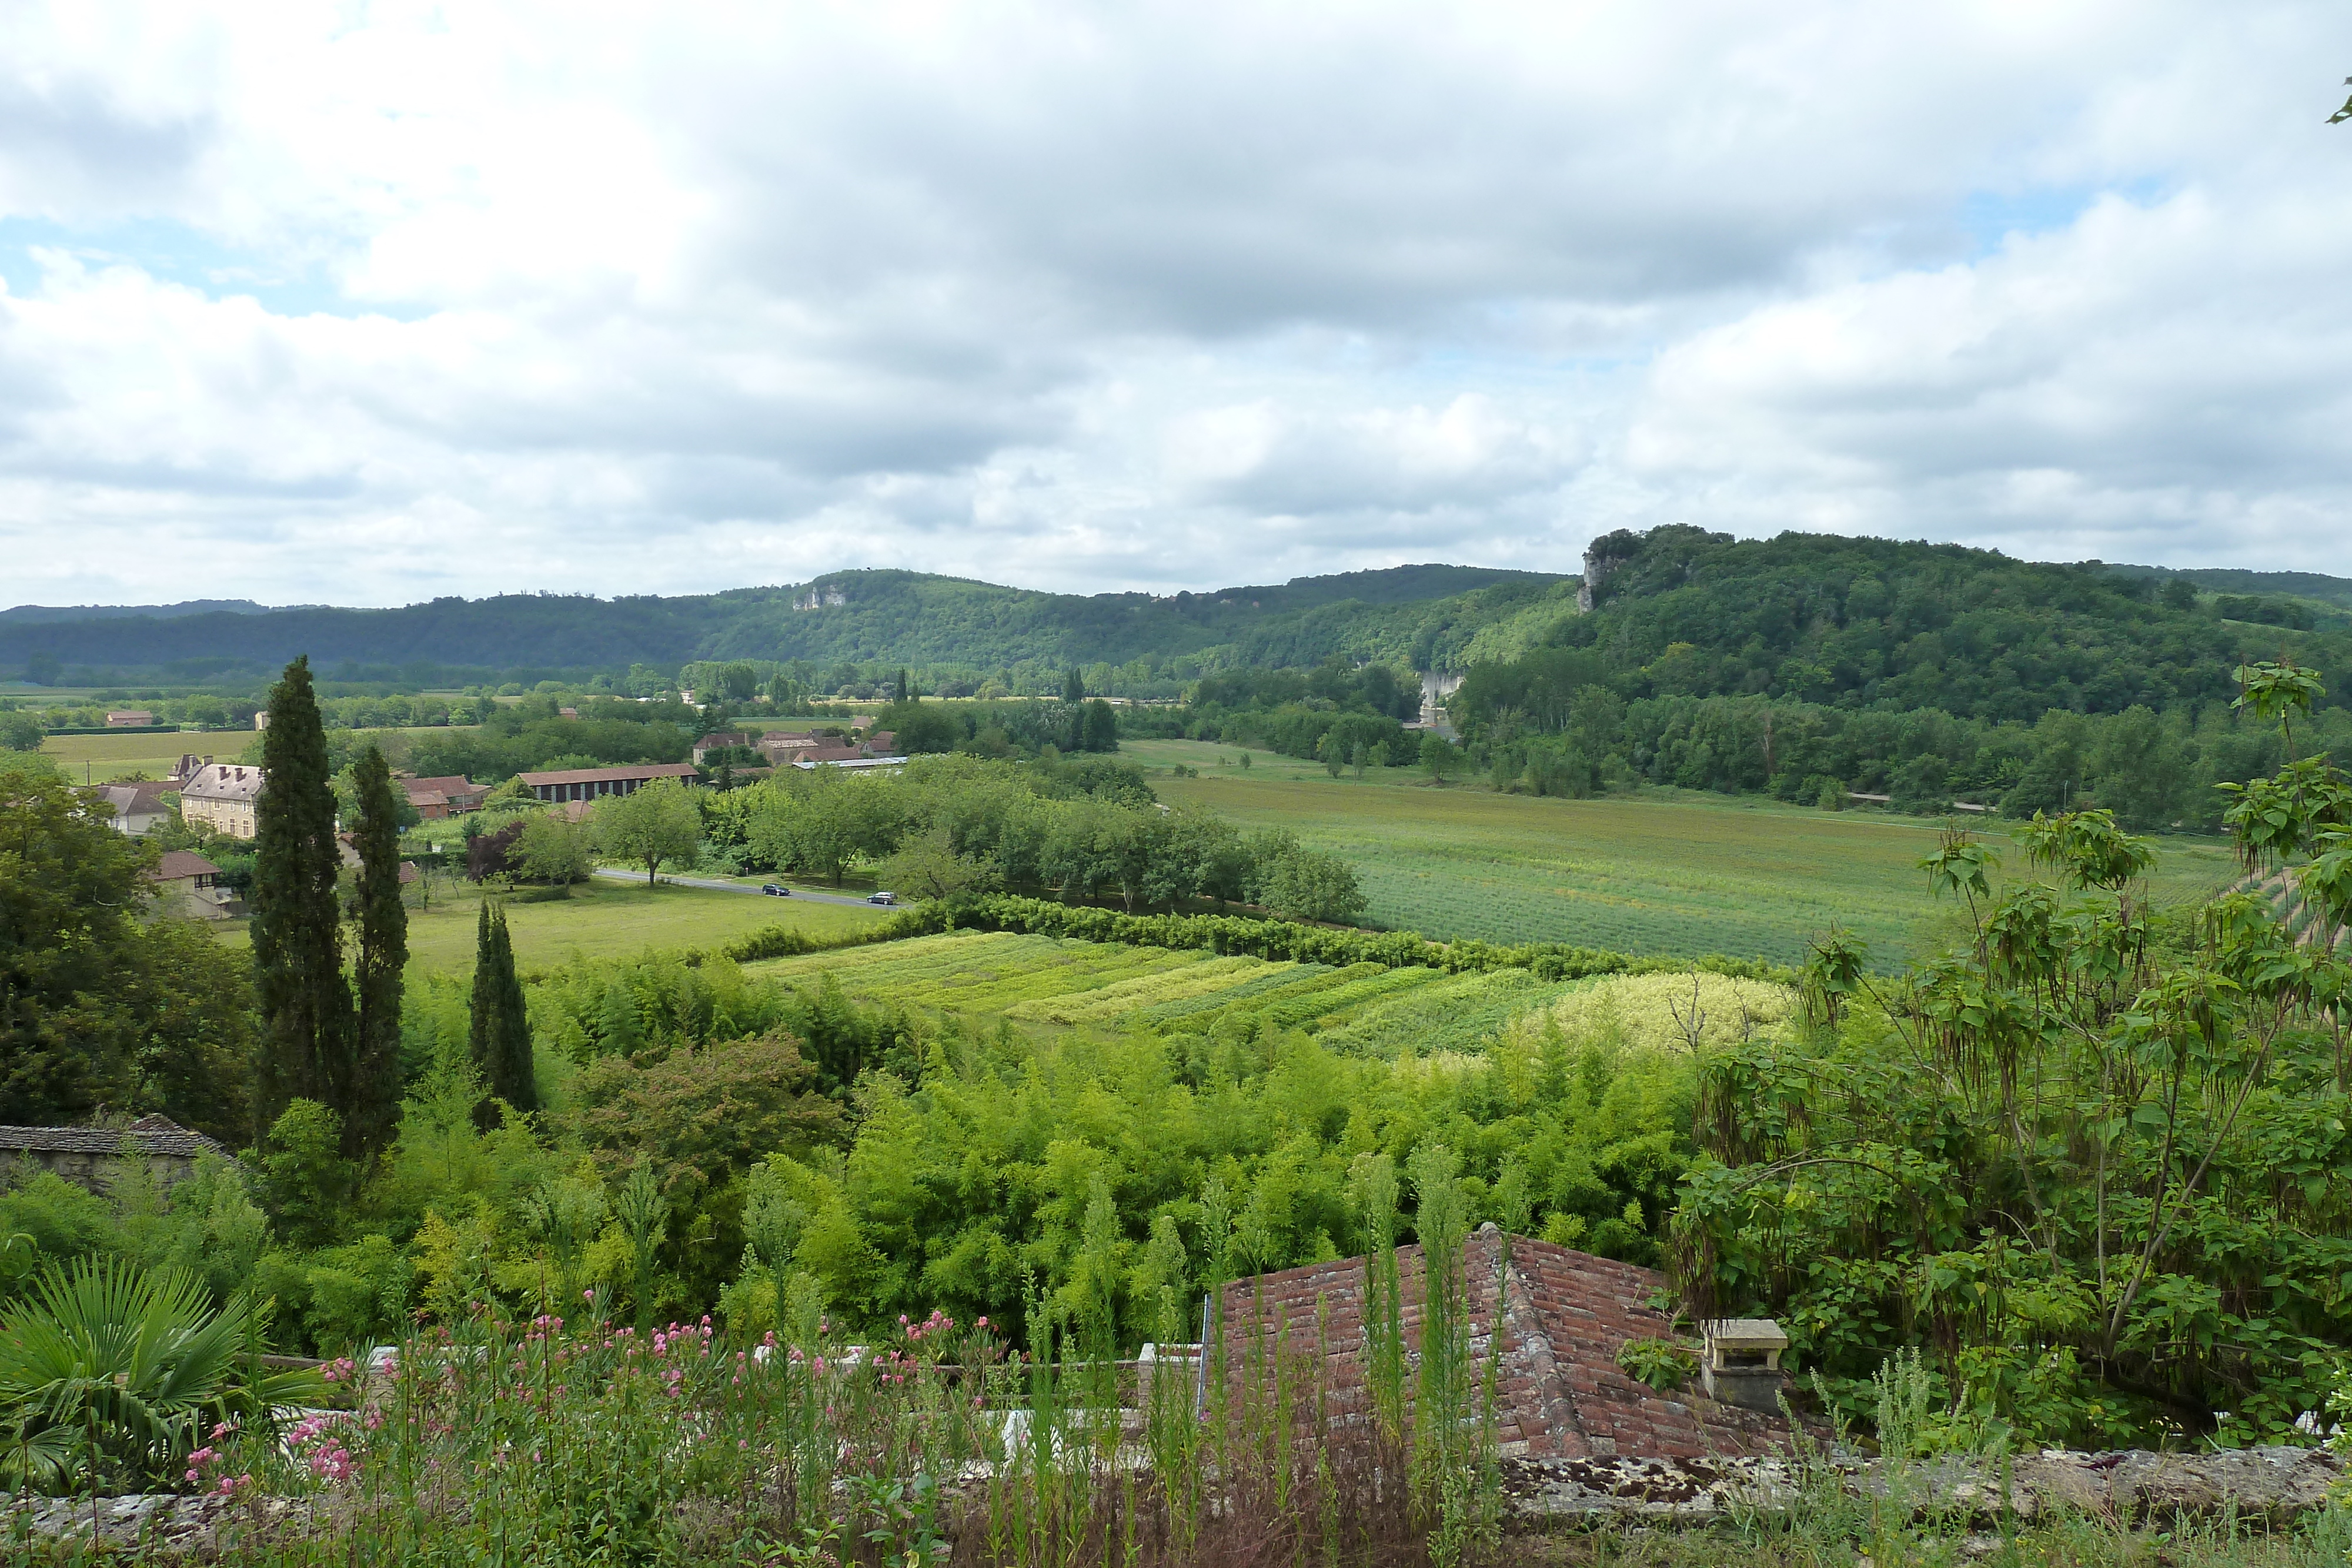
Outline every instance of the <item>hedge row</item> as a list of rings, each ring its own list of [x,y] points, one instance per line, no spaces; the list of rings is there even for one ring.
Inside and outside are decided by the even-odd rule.
[[[802,956],[810,953],[898,940],[933,933],[945,928],[927,919],[927,906],[912,907],[873,925],[814,938],[807,932],[780,925],[761,928],[719,949],[723,956],[738,962]]]
[[[1705,970],[1738,977],[1793,984],[1794,971],[1764,960],[1710,956],[1693,960],[1645,957],[1559,944],[1500,945],[1474,940],[1437,943],[1411,932],[1382,933],[1339,929],[1249,916],[1199,915],[1132,915],[1107,909],[1000,894],[918,906],[886,925],[907,936],[961,928],[1033,934],[1123,945],[1185,949],[1334,966],[1370,963],[1394,967],[1421,966],[1455,973],[1523,969],[1548,982],[1606,975]],[[860,940],[890,940],[877,930]]]

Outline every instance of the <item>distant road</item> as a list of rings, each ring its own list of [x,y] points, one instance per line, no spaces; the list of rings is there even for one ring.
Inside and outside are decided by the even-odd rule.
[[[657,881],[677,885],[762,896],[760,886],[716,879],[663,874]],[[789,896],[793,899],[840,904],[868,906],[864,896],[806,892],[796,888]],[[599,877],[643,883],[643,874],[613,868],[597,868],[593,874]]]

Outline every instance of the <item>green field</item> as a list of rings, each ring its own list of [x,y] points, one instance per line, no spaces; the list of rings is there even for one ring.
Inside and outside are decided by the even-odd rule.
[[[168,777],[183,754],[209,755],[224,760],[234,759],[254,737],[251,731],[134,733],[98,735],[56,736],[45,739],[40,752],[60,764],[76,782],[103,782],[137,773],[155,779]]]
[[[1187,1034],[1211,1033],[1221,1021],[1254,1015],[1260,1027],[1304,1030],[1340,1051],[1389,1058],[1475,1049],[1514,1017],[1549,1004],[1580,983],[1544,983],[1521,971],[1457,976],[1429,968],[1358,965],[1346,968],[1001,933],[956,933],[748,965],[746,973],[808,985],[829,976],[853,999],[917,1005],[961,1014],[1010,1019],[1022,1025]]]
[[[78,782],[103,782],[138,773],[152,779],[167,778],[182,755],[210,756],[220,761],[234,761],[255,738],[256,731],[227,730],[54,736],[45,739],[40,752],[57,761]],[[421,736],[448,734],[447,727],[428,727],[369,733]]]
[[[653,887],[601,882],[575,887],[564,901],[509,904],[508,920],[520,967],[528,971],[546,968],[574,958],[633,958],[649,948],[711,950],[764,926],[784,925],[819,937],[852,930],[887,917],[884,909],[768,899],[731,893],[665,885]],[[475,956],[479,894],[464,883],[445,894],[438,880],[428,909],[409,912],[411,967],[454,972],[470,972]],[[241,924],[224,932],[224,939],[240,944],[247,939]]]
[[[1829,813],[1757,800],[1660,792],[1580,801],[1507,795],[1468,785],[1434,786],[1409,768],[1335,780],[1317,766],[1255,751],[1250,770],[1215,762],[1240,750],[1202,741],[1123,742],[1121,753],[1148,767],[1198,766],[1200,778],[1152,778],[1163,800],[1205,804],[1245,827],[1281,826],[1353,863],[1370,898],[1372,921],[1435,936],[1573,943],[1640,954],[1686,956],[1716,953],[1800,962],[1808,938],[1837,923],[1861,934],[1883,966],[1913,955],[1941,921],[1916,862],[1934,847],[1937,824],[1872,811]],[[2169,837],[2158,840],[2158,896],[2186,900],[2217,890],[2236,874],[2232,856],[2219,841]],[[1986,824],[2011,866],[2022,866],[2000,823]]]

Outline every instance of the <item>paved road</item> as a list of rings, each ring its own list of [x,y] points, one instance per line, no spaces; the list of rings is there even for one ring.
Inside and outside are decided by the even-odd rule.
[[[718,879],[664,874],[657,881],[677,885],[762,896],[759,884],[742,883]],[[866,900],[862,895],[835,894],[809,892],[795,888],[791,898],[830,904],[867,906]],[[642,884],[645,879],[641,873],[610,868],[597,868],[593,873],[600,877]]]

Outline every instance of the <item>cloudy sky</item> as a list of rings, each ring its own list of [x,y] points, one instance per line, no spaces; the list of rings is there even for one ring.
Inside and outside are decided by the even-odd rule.
[[[370,604],[509,590],[690,592],[888,564],[1072,591],[1195,588],[1431,559],[1569,570],[1594,533],[1679,520],[1757,536],[1792,528],[1960,539],[2035,558],[2352,570],[2352,125],[2326,126],[2352,68],[2352,11],[2340,4],[1737,3],[921,5],[229,4],[0,5],[0,602],[163,601],[202,595]]]

